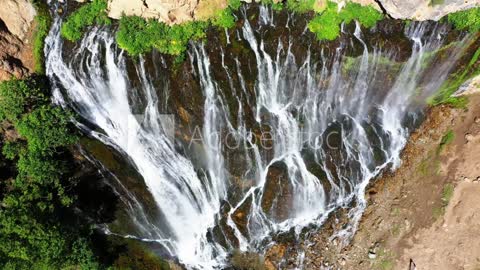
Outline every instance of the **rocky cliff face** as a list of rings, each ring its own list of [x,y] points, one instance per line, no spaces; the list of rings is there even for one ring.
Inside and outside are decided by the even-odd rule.
[[[227,7],[227,0],[109,0],[109,15],[113,18],[120,18],[123,12],[127,15],[136,15],[148,18],[157,18],[161,21],[168,23],[179,23],[192,20],[208,18],[213,15],[218,10]],[[403,19],[428,20],[437,20],[449,13],[470,8],[476,6],[480,5],[480,0],[350,0],[365,5],[371,5],[379,9],[385,10],[388,14],[394,18]],[[347,0],[332,0],[342,5]],[[256,0],[246,0],[244,2],[253,2]],[[316,0],[320,2],[324,2],[327,0]]]
[[[32,45],[33,23],[36,12],[32,4],[27,0],[2,0],[2,7],[0,10],[0,81],[9,79],[13,76],[19,78],[25,76],[33,69],[34,63],[32,55]]]
[[[450,13],[474,7],[480,5],[480,0],[378,0],[386,11],[394,18],[401,19],[430,20],[437,20]]]

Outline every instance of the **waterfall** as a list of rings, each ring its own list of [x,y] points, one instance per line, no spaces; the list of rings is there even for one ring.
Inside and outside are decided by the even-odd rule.
[[[46,41],[46,71],[53,84],[55,101],[76,111],[84,120],[97,128],[91,130],[79,123],[92,136],[122,153],[141,175],[154,200],[159,213],[156,218],[149,215],[135,196],[122,185],[123,194],[129,197],[130,213],[137,230],[127,236],[158,243],[170,254],[189,267],[196,269],[211,269],[227,264],[228,252],[235,248],[261,251],[264,240],[277,233],[292,230],[298,233],[308,225],[321,225],[333,210],[349,207],[349,225],[333,236],[348,240],[353,234],[366,204],[364,195],[367,184],[386,168],[395,169],[400,165],[400,153],[425,104],[419,100],[437,90],[461,55],[463,46],[455,46],[447,58],[434,63],[426,54],[433,54],[445,44],[446,28],[426,23],[413,23],[405,29],[405,35],[411,42],[411,53],[405,62],[395,61],[397,51],[367,42],[358,22],[353,33],[344,33],[350,37],[335,48],[322,48],[320,53],[305,45],[305,57],[295,56],[296,37],[289,35],[287,40],[264,40],[263,33],[281,23],[274,18],[272,9],[260,6],[258,25],[251,23],[246,16],[242,28],[234,32],[235,38],[227,36],[227,47],[239,40],[245,43],[253,57],[250,63],[242,63],[239,57],[228,58],[223,48],[212,53],[203,42],[191,43],[189,61],[202,93],[201,150],[182,151],[168,135],[168,119],[158,108],[169,101],[158,93],[171,90],[158,89],[145,65],[146,59],[139,57],[130,62],[125,52],[116,47],[111,27],[93,27],[73,49],[67,49],[60,35],[61,18],[57,17]],[[346,57],[346,50],[351,47],[360,48],[359,57]],[[249,83],[252,74],[244,74],[246,65],[255,71],[254,83]],[[253,141],[268,134],[267,146]],[[212,54],[219,54],[220,65],[212,64]],[[225,133],[235,142],[234,147],[225,143]],[[220,228],[224,235],[211,237],[215,228]],[[256,128],[269,130],[261,135],[251,131]],[[218,74],[223,74],[226,83],[218,81]],[[289,13],[287,27],[294,27]],[[384,75],[394,77],[390,83],[385,80]],[[133,95],[141,97],[145,102],[137,102]],[[129,80],[133,75],[139,83],[134,84]],[[224,230],[232,230],[233,237],[227,235]],[[215,240],[224,237],[226,245]],[[227,100],[227,94],[235,95],[233,99]],[[235,161],[242,161],[238,168]]]

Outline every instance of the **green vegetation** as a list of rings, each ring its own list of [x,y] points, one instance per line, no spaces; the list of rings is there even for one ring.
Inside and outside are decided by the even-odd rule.
[[[477,8],[474,8],[449,14],[447,18],[448,22],[450,22],[456,28],[462,30],[468,30],[472,32],[476,32],[480,30],[480,7],[475,7]]]
[[[377,22],[383,18],[383,14],[376,10],[370,6],[365,6],[355,3],[348,2],[344,8],[339,13],[337,4],[329,1],[326,8],[322,13],[317,15],[309,22],[308,27],[311,32],[315,33],[319,40],[334,40],[340,35],[340,26],[342,22],[349,23],[356,20],[362,25],[368,28],[375,26]]]
[[[77,138],[69,120],[71,116],[60,108],[51,106],[46,94],[46,85],[38,78],[30,78],[25,80],[13,80],[0,83],[0,98],[4,101],[0,105],[0,121],[12,123],[19,136],[3,137],[3,157],[14,164],[13,175],[6,181],[7,187],[0,194],[1,201],[0,216],[0,266],[4,269],[58,269],[62,268],[79,269],[98,269],[98,265],[89,245],[88,235],[90,230],[87,226],[66,224],[59,216],[59,212],[65,211],[72,203],[74,199],[66,190],[73,184],[64,181],[69,173],[67,147],[76,142]]]
[[[445,3],[445,0],[430,0],[429,6],[430,4],[430,6],[441,5]]]
[[[442,191],[441,202],[441,206],[433,208],[433,215],[434,219],[437,219],[441,217],[445,214],[446,208],[448,205],[450,201],[453,196],[454,191],[454,187],[452,183],[447,183],[444,187]]]
[[[286,3],[286,7],[290,10],[301,13],[303,13],[314,10],[315,9],[316,1],[317,0],[287,0]]]
[[[226,8],[226,9],[219,11],[216,16],[211,19],[211,21],[212,25],[217,26],[223,28],[232,28],[235,24],[235,17],[234,17],[231,9],[230,8]]]
[[[188,22],[171,26],[153,19],[148,20],[137,16],[123,16],[120,20],[116,38],[118,45],[132,55],[139,55],[156,49],[163,53],[176,56],[175,61],[180,63],[190,40],[204,39],[206,30],[210,24],[217,27],[226,28],[231,28],[235,26],[235,18],[233,14],[241,5],[240,0],[230,0],[227,8],[220,10],[212,17],[206,21]],[[353,20],[358,20],[364,27],[372,27],[384,16],[372,7],[349,2],[339,13],[337,4],[328,1],[326,5],[320,5],[314,0],[299,1],[295,0],[289,0],[285,2],[287,8],[296,12],[305,12],[310,11],[321,12],[308,25],[309,29],[321,40],[333,40],[337,38],[340,32],[340,25],[343,21],[348,24]],[[85,28],[96,23],[101,24],[109,23],[106,12],[107,5],[105,0],[96,0],[81,7],[70,16],[62,27],[61,32],[66,39],[73,41],[80,39]],[[283,3],[271,0],[263,0],[262,3],[270,5],[277,10],[283,8]]]
[[[107,9],[107,0],[93,0],[92,2],[84,5],[77,10],[69,16],[62,26],[61,31],[62,36],[68,40],[73,42],[79,40],[82,36],[86,28],[95,24],[110,24],[110,20],[107,15],[106,9]]]
[[[164,270],[169,270],[170,268],[168,263],[160,259],[154,254],[146,249],[142,246],[135,242],[128,242],[127,250],[120,255],[115,261],[113,265],[114,269],[123,270],[151,269]]]
[[[478,61],[480,56],[480,48],[478,48],[474,54],[472,58],[465,68],[459,73],[452,74],[449,79],[445,81],[438,92],[427,100],[427,103],[432,106],[436,106],[442,104],[446,104],[456,108],[465,108],[469,100],[465,97],[452,97],[452,94],[459,89],[462,84],[469,79],[475,76],[480,74],[480,61]]]
[[[35,62],[35,72],[42,74],[44,71],[44,41],[47,35],[50,28],[51,22],[51,17],[48,10],[48,6],[43,2],[37,0],[33,2],[35,6],[37,11],[37,15],[35,18],[36,27],[35,32],[33,38],[33,54]]]
[[[118,45],[133,55],[137,55],[145,53],[154,48],[163,53],[177,56],[182,54],[186,49],[189,41],[199,39],[205,37],[205,30],[208,25],[208,22],[189,22],[178,25],[169,26],[156,20],[146,20],[137,16],[124,16],[120,19],[120,23],[116,38]]]
[[[393,269],[394,265],[394,259],[395,257],[393,252],[386,250],[382,248],[383,249],[380,249],[377,255],[378,257],[374,264],[374,269],[384,270],[388,270]]]
[[[444,148],[454,140],[455,136],[454,132],[451,130],[449,130],[442,138],[438,148],[438,153],[442,152]]]
[[[229,7],[233,10],[238,10],[241,6],[242,5],[241,0],[229,0],[228,3]]]

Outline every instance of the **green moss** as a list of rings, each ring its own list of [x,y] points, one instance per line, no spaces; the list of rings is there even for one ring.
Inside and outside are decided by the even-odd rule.
[[[323,13],[316,16],[308,23],[308,27],[310,31],[314,33],[319,40],[335,40],[339,36],[340,32],[340,26],[342,19],[336,9],[337,5],[333,3],[329,2],[327,9]]]
[[[39,1],[33,1],[34,4],[37,11],[37,15],[35,18],[36,27],[35,32],[33,38],[33,53],[35,64],[35,72],[42,74],[44,73],[44,41],[48,34],[50,28],[51,22],[51,17],[48,10],[48,6],[44,3]]]
[[[455,28],[462,30],[468,30],[472,32],[476,32],[480,30],[480,7],[475,7],[477,8],[474,8],[449,14],[447,18],[450,23],[454,25]]]
[[[339,13],[337,4],[332,2],[328,2],[327,7],[322,13],[317,15],[308,23],[308,27],[311,32],[315,33],[319,40],[334,40],[340,35],[340,26],[342,22],[349,23],[356,19],[360,24],[368,28],[375,26],[377,22],[383,18],[383,14],[376,10],[370,6],[365,6],[355,3],[348,2],[344,8]]]
[[[446,207],[449,203],[451,199],[453,196],[454,190],[454,186],[451,184],[449,183],[445,185],[443,190],[442,193],[442,198],[441,198],[443,206]]]
[[[0,191],[1,204],[0,217],[0,269],[100,269],[87,240],[90,230],[87,224],[75,224],[67,222],[60,217],[75,199],[70,192],[75,184],[70,181],[68,175],[72,175],[71,167],[74,162],[65,154],[68,147],[76,141],[75,131],[69,120],[71,116],[59,107],[53,107],[45,93],[49,93],[48,85],[38,77],[8,81],[0,83],[0,97],[1,101],[0,112],[3,120],[11,122],[19,136],[18,138],[4,138],[2,154],[15,165],[12,174],[12,179],[7,182],[8,188]]]
[[[465,97],[452,97],[452,94],[458,90],[463,83],[469,79],[474,77],[480,74],[480,68],[478,68],[480,55],[480,48],[478,48],[465,68],[460,73],[456,73],[450,76],[442,85],[436,94],[428,99],[427,102],[430,106],[435,106],[443,104],[446,104],[456,108],[465,108],[469,100]]]
[[[445,0],[430,0],[429,6],[430,4],[430,6],[441,5],[445,3]]]
[[[314,10],[316,0],[287,0],[286,2],[286,6],[289,10],[301,13],[303,13]]]
[[[439,143],[438,153],[442,152],[445,147],[449,144],[452,143],[455,138],[455,135],[453,131],[451,130],[449,130],[442,138],[440,144]]]
[[[121,253],[114,263],[114,269],[119,270],[132,270],[141,269],[164,270],[169,270],[170,268],[167,262],[162,260],[143,246],[133,241],[129,241],[127,247],[127,252]]]
[[[92,2],[84,5],[70,15],[67,19],[62,26],[61,31],[62,36],[68,40],[73,42],[79,40],[82,36],[87,27],[96,24],[110,24],[111,22],[107,15],[107,0],[93,0]]]

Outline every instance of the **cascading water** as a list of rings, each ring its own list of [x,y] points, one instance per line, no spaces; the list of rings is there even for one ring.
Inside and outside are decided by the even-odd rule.
[[[364,192],[368,182],[387,167],[396,168],[400,163],[400,154],[423,106],[422,100],[437,89],[461,55],[463,47],[455,45],[446,59],[435,60],[432,56],[444,43],[447,28],[426,23],[414,23],[405,29],[405,35],[411,43],[411,53],[404,62],[395,61],[397,50],[367,43],[358,24],[338,45],[320,47],[315,51],[309,46],[304,46],[305,54],[297,56],[295,37],[291,35],[273,40],[265,40],[264,36],[274,27],[273,10],[260,6],[257,26],[245,18],[242,28],[227,34],[227,46],[242,41],[252,57],[246,64],[241,56],[232,56],[230,49],[209,50],[205,44],[192,44],[189,52],[192,74],[200,88],[203,99],[200,128],[202,140],[199,147],[185,150],[190,144],[180,145],[167,136],[167,121],[159,108],[168,103],[175,89],[160,89],[146,66],[146,59],[141,57],[132,62],[115,44],[111,28],[93,27],[67,57],[59,32],[61,18],[57,17],[46,43],[46,68],[55,88],[56,101],[75,110],[87,121],[101,130],[89,130],[92,135],[121,152],[138,170],[155,202],[158,214],[147,213],[137,198],[123,186],[129,196],[131,217],[138,230],[127,236],[160,243],[167,252],[191,268],[210,269],[226,264],[228,254],[233,248],[261,250],[264,240],[275,234],[293,229],[298,233],[309,224],[321,225],[329,213],[340,207],[350,207],[350,224],[334,235],[347,239],[353,234],[365,206]],[[295,18],[289,13],[286,23],[274,21],[278,25],[294,28]],[[346,51],[356,49],[362,53],[357,57],[346,57]],[[235,143],[225,143],[226,136]],[[170,76],[161,74],[167,82]]]

